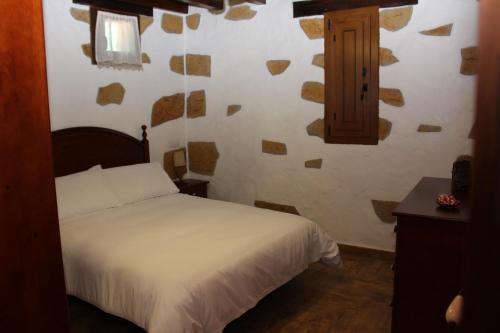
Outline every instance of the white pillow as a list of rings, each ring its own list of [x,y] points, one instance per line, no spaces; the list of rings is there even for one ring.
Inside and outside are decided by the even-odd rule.
[[[117,196],[121,204],[126,204],[151,198],[173,194],[180,191],[163,169],[159,163],[155,162],[112,168],[103,170],[104,175],[108,179],[113,191]]]
[[[62,219],[107,208],[115,207],[119,205],[119,201],[117,197],[113,192],[101,170],[93,166],[90,170],[61,177],[57,177],[55,180],[59,218]]]

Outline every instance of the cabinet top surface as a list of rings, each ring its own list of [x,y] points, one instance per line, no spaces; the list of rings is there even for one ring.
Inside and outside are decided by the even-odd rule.
[[[415,187],[400,204],[394,211],[392,215],[399,216],[407,216],[441,220],[455,222],[468,222],[470,211],[469,193],[458,193],[453,195],[462,202],[457,209],[448,209],[437,207],[436,199],[439,194],[447,194],[451,193],[451,179],[423,177]]]

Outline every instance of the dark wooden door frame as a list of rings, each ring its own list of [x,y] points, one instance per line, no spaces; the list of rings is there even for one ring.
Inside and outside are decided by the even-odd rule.
[[[468,256],[468,263],[464,289],[465,306],[463,331],[469,333],[483,333],[498,332],[500,328],[499,320],[500,316],[499,298],[500,292],[500,137],[500,2],[496,0],[481,0],[480,5],[480,17],[479,72],[477,90],[477,106],[475,132],[475,145],[473,171],[473,197],[471,217],[472,225],[471,235],[467,250]]]
[[[0,288],[2,295],[0,306],[0,332],[12,332],[63,333],[68,332],[68,318],[53,172],[48,103],[42,9],[42,0],[1,0],[0,12],[7,13],[0,22],[0,140],[3,144],[0,159]]]

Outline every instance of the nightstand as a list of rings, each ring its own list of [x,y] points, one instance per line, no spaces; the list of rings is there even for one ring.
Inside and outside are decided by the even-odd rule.
[[[209,181],[200,180],[194,179],[184,179],[181,181],[174,181],[175,185],[179,188],[180,192],[181,193],[200,197],[207,198],[207,186],[209,182]]]

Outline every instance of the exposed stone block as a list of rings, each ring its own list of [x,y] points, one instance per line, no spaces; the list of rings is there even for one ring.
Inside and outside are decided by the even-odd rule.
[[[183,30],[183,19],[182,17],[177,15],[168,14],[164,13],[162,19],[162,28],[165,32],[169,33],[178,34],[182,34]]]
[[[302,88],[301,97],[306,100],[322,104],[324,104],[325,100],[325,89],[323,84],[319,82],[315,82],[309,81],[303,84]]]
[[[380,12],[380,27],[390,31],[396,31],[406,27],[412,17],[413,9],[412,5],[407,7],[401,7],[393,9],[384,10]]]
[[[397,57],[394,56],[392,50],[391,50],[387,48],[380,48],[380,54],[379,52],[380,61],[380,65],[383,66],[388,66],[398,62],[399,61]]]
[[[205,76],[210,77],[211,75],[211,56],[207,55],[187,54],[186,57],[186,73],[189,75],[201,76]]]
[[[392,127],[392,122],[391,122],[388,120],[383,118],[379,118],[379,140],[385,140],[390,134]]]
[[[309,136],[317,136],[321,138],[324,138],[324,119],[320,118],[318,118],[310,124],[308,125],[306,129]]]
[[[290,64],[290,60],[270,60],[266,62],[267,67],[269,71],[273,76],[281,74],[288,68]]]
[[[399,204],[399,202],[391,201],[371,200],[372,205],[375,213],[382,222],[387,223],[395,223],[396,221],[396,217],[392,215],[392,212],[396,209]]]
[[[425,124],[420,124],[418,128],[418,132],[440,132],[442,131],[442,127],[440,126]]]
[[[323,68],[325,67],[324,62],[324,54],[317,54],[313,56],[312,64],[319,67]]]
[[[450,36],[452,31],[453,25],[453,23],[445,25],[439,27],[428,30],[420,31],[420,33],[424,35],[435,36]]]
[[[385,103],[393,106],[400,107],[404,106],[405,105],[405,101],[402,93],[399,89],[389,88],[380,88],[379,95],[379,99],[381,100]]]
[[[305,161],[305,166],[306,168],[310,168],[321,169],[322,165],[322,159],[315,159],[311,160]]]
[[[232,7],[228,10],[228,11],[225,16],[225,19],[230,20],[236,21],[243,20],[247,20],[251,19],[255,16],[257,12],[256,11],[251,9],[248,5],[242,5],[244,6]]]
[[[87,57],[90,58],[92,57],[92,47],[90,43],[86,43],[88,44],[82,44],[81,46],[83,54]]]
[[[315,18],[311,19],[301,19],[300,21],[300,25],[306,35],[309,39],[317,39],[324,38],[324,20],[321,18]]]
[[[145,64],[151,64],[151,60],[148,54],[146,53],[142,53],[142,63]]]
[[[161,124],[168,121],[176,119],[182,117],[184,113],[185,103],[185,97],[184,93],[180,93],[168,96],[164,96],[154,103],[152,110],[151,121],[151,126],[153,127]]]
[[[172,71],[179,74],[184,75],[185,71],[184,70],[184,57],[183,55],[179,56],[174,56],[171,56],[169,64]]]
[[[187,103],[187,118],[193,118],[202,117],[206,115],[206,98],[204,90],[200,90],[196,91],[192,91],[188,98]]]
[[[200,22],[201,15],[198,13],[196,14],[188,15],[186,18],[186,23],[189,28],[193,30],[197,30],[199,26]]]
[[[478,70],[478,60],[479,60],[477,47],[469,47],[461,49],[462,62],[461,65],[460,73],[464,75],[476,75]]]
[[[240,105],[229,105],[227,109],[227,116],[230,116],[234,114],[242,109],[242,106]]]
[[[140,25],[139,23],[140,34],[143,34],[148,27],[154,22],[154,18],[149,16],[141,15],[140,16]]]
[[[99,88],[96,100],[97,104],[104,106],[110,104],[121,104],[123,100],[125,93],[125,89],[122,84],[116,82],[111,84],[104,87]]]
[[[287,153],[287,149],[286,144],[278,142],[270,141],[266,140],[262,140],[262,152],[264,153],[278,155],[286,155]]]
[[[85,23],[89,23],[90,21],[90,15],[88,10],[84,10],[72,7],[70,10],[70,13],[71,15],[74,19]]]
[[[272,210],[280,212],[292,214],[296,215],[300,215],[296,207],[288,205],[280,204],[269,202],[257,200],[256,199],[254,203],[255,207]]]
[[[219,154],[215,142],[189,142],[188,145],[189,163],[189,167],[190,171],[196,173],[204,175],[213,175],[215,171]]]

